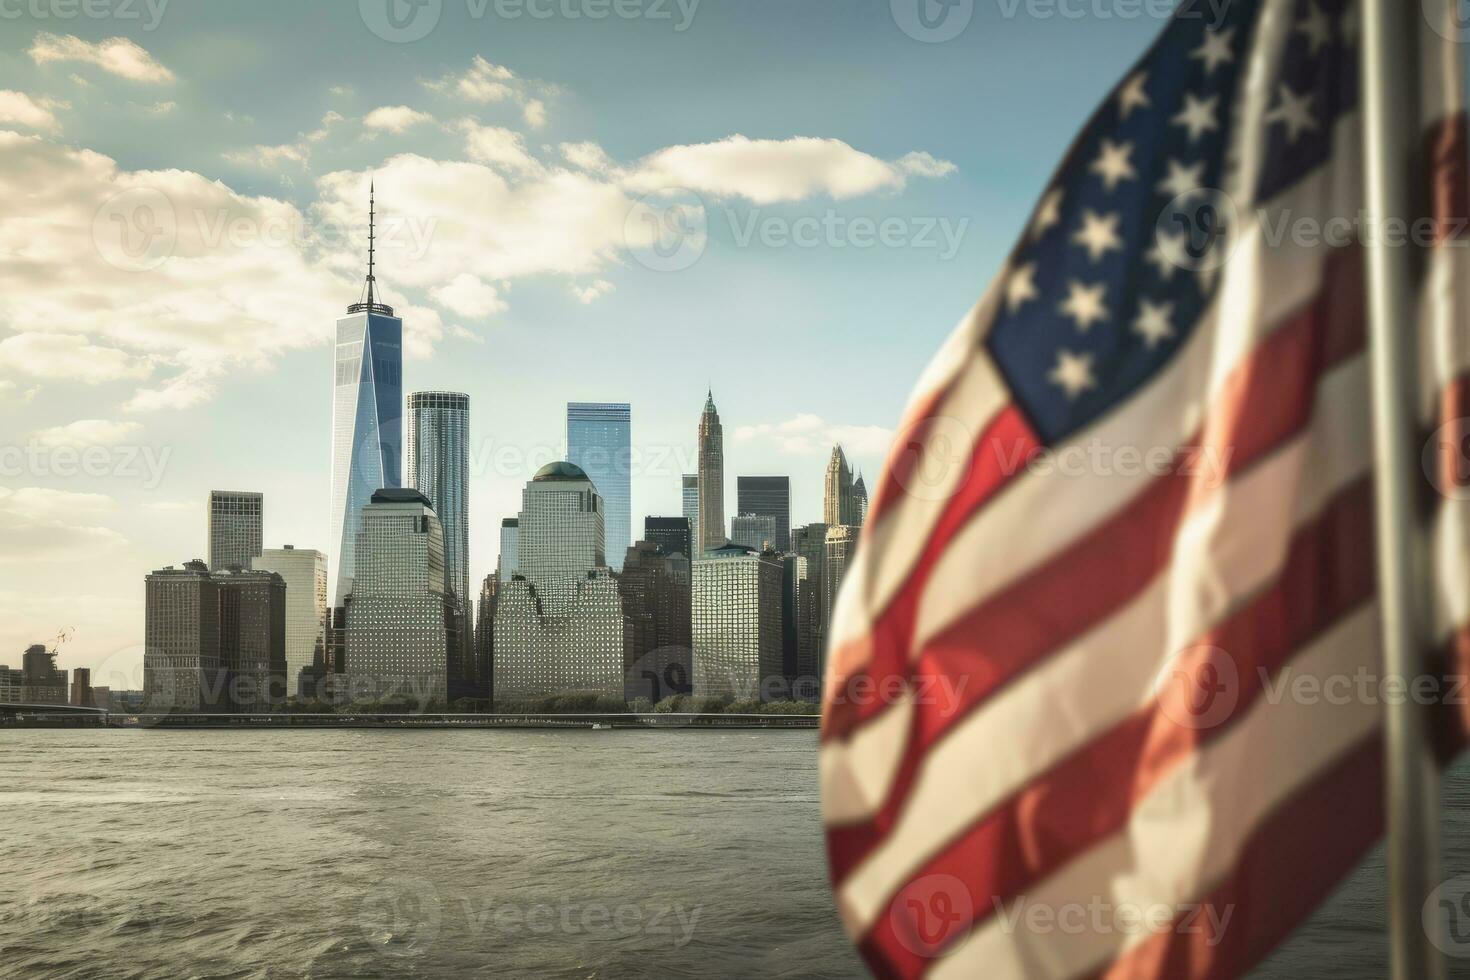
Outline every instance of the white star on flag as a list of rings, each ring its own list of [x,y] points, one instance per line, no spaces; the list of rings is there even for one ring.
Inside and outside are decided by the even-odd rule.
[[[1185,92],[1184,97],[1184,108],[1171,119],[1172,123],[1186,128],[1191,142],[1195,141],[1206,132],[1218,129],[1218,123],[1215,117],[1215,108],[1219,100],[1218,95],[1203,99],[1196,98],[1192,93]]]
[[[1205,164],[1203,160],[1191,166],[1186,166],[1178,160],[1167,160],[1168,176],[1158,184],[1158,190],[1173,199],[1177,198],[1185,200],[1203,193],[1201,186]]]
[[[1170,320],[1174,307],[1173,303],[1152,303],[1146,299],[1141,299],[1139,312],[1131,328],[1142,337],[1146,346],[1151,349],[1174,333]]]
[[[1136,178],[1137,174],[1130,158],[1133,148],[1132,142],[1116,143],[1103,137],[1100,144],[1099,157],[1091,164],[1090,171],[1100,175],[1107,190],[1112,191],[1120,181]]]
[[[1096,382],[1092,372],[1093,356],[1089,353],[1076,354],[1062,348],[1058,353],[1058,360],[1056,365],[1048,375],[1049,380],[1060,386],[1069,398],[1075,399],[1085,390],[1095,387]]]
[[[1079,330],[1085,332],[1095,323],[1106,319],[1109,313],[1103,301],[1106,283],[1099,283],[1089,286],[1072,279],[1068,284],[1069,296],[1059,307],[1062,313],[1073,318]]]
[[[1304,35],[1308,40],[1310,54],[1316,55],[1321,47],[1329,43],[1331,39],[1331,23],[1316,2],[1311,2],[1302,20],[1298,21],[1295,27],[1296,32]]]
[[[1151,106],[1151,101],[1143,87],[1147,78],[1147,72],[1139,72],[1131,76],[1128,80],[1118,91],[1119,117],[1126,120],[1134,108],[1147,108]]]
[[[1155,244],[1145,253],[1145,260],[1154,266],[1160,278],[1166,281],[1170,280],[1178,265],[1171,256],[1182,255],[1185,243],[1183,233],[1173,233],[1162,230],[1157,230]]]
[[[1059,187],[1048,192],[1037,209],[1030,233],[1033,240],[1039,239],[1046,230],[1060,222],[1060,207],[1064,193]]]
[[[1071,240],[1086,249],[1091,261],[1098,262],[1110,249],[1122,250],[1123,243],[1117,232],[1120,215],[1116,212],[1101,216],[1090,209],[1083,208],[1082,213],[1082,227],[1075,232]]]
[[[1009,311],[1014,312],[1026,301],[1036,298],[1038,294],[1034,281],[1034,277],[1036,270],[1036,263],[1032,262],[1016,268],[1007,279],[1006,294],[1007,304]]]
[[[1220,65],[1232,62],[1234,58],[1231,44],[1235,29],[1230,28],[1220,31],[1206,30],[1200,47],[1191,52],[1190,58],[1204,61],[1206,78]]]
[[[1269,111],[1264,118],[1268,122],[1282,122],[1286,128],[1288,141],[1294,143],[1304,131],[1317,129],[1317,123],[1309,108],[1313,95],[1309,92],[1297,96],[1287,84],[1283,83],[1279,87],[1279,102],[1276,108]]]

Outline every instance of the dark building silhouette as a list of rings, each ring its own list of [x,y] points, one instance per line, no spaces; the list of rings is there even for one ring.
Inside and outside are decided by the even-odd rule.
[[[281,705],[296,685],[288,684],[286,653],[286,583],[282,576],[274,572],[233,569],[211,573],[218,591],[219,660],[226,687],[228,707],[242,712],[269,711]]]
[[[771,543],[778,552],[790,551],[790,478],[786,476],[737,476],[737,514],[769,517],[773,520],[775,536]]]
[[[68,680],[67,671],[56,668],[56,654],[39,644],[29,646],[23,655],[22,668],[22,689],[21,702],[31,704],[53,704],[64,705],[68,703]]]
[[[618,583],[624,614],[625,701],[643,698],[654,704],[668,696],[692,691],[690,562],[683,554],[669,554],[651,541],[639,541],[627,550]]]
[[[647,516],[644,520],[644,532],[643,539],[656,545],[667,555],[681,554],[686,558],[691,557],[693,527],[686,517]]]

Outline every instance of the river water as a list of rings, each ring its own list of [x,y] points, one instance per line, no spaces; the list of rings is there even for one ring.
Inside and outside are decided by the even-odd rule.
[[[831,909],[821,842],[814,731],[164,731],[11,729],[0,734],[0,976],[24,978],[359,978],[713,976],[843,977],[864,975]],[[1259,972],[1259,977],[1351,980],[1384,975],[1381,851]],[[1470,872],[1470,781],[1462,767],[1449,780],[1447,865]]]

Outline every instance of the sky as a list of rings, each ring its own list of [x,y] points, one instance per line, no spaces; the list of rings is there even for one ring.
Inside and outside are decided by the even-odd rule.
[[[793,524],[820,519],[823,469],[835,441],[872,483],[914,380],[996,271],[1077,127],[1157,31],[1170,4],[1150,0],[956,0],[920,20],[914,0],[262,0],[245,4],[154,0],[0,0],[0,662],[17,666],[24,646],[68,632],[59,666],[93,668],[95,683],[141,678],[144,575],[205,554],[205,498],[212,487],[265,493],[265,546],[330,549],[327,532],[333,324],[363,289],[368,181],[377,184],[380,290],[405,320],[405,390],[462,390],[471,396],[470,572],[476,582],[495,566],[499,520],[518,511],[521,487],[539,465],[562,455],[567,401],[630,401],[634,426],[633,516],[680,513],[680,473],[693,471],[698,413],[711,389],[724,423],[728,512],[738,474],[790,474]]]

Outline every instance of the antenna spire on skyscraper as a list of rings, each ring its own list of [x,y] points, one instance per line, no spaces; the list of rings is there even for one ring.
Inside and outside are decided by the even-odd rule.
[[[366,312],[389,316],[394,315],[391,307],[376,301],[375,292],[375,178],[370,178],[369,212],[368,261],[365,289],[366,295],[365,301],[353,304],[348,307],[348,314]]]

